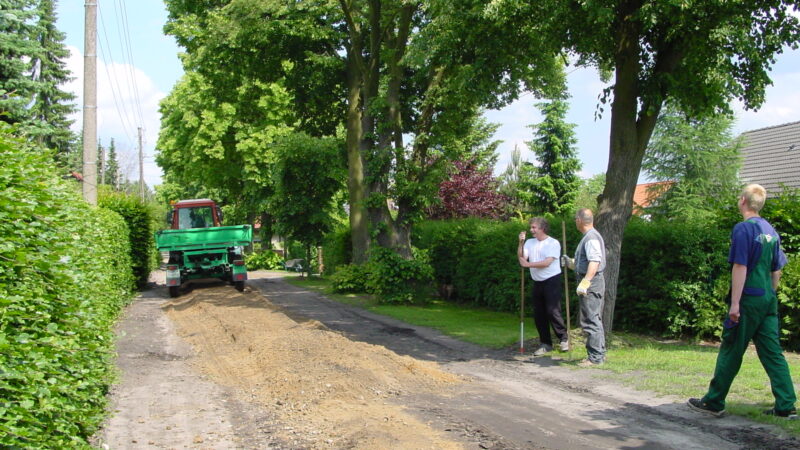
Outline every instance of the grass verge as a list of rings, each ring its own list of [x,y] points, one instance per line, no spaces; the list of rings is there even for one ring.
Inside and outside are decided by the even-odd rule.
[[[599,369],[592,369],[598,377],[615,380],[632,387],[662,395],[676,396],[680,398],[701,397],[706,391],[714,370],[718,348],[714,345],[670,341],[666,342],[652,338],[626,333],[615,333],[609,345],[608,361]],[[412,324],[431,327],[455,338],[491,348],[509,347],[519,342],[519,315],[486,310],[434,299],[426,305],[404,306],[379,304],[375,298],[361,294],[337,294],[332,292],[329,280],[317,277],[306,278],[287,277],[288,282],[303,288],[320,292],[337,301],[356,306]],[[800,437],[800,421],[788,421],[765,416],[762,412],[774,404],[769,381],[752,346],[745,354],[742,366],[731,388],[726,407],[730,414],[748,417],[757,422],[775,424],[795,436]],[[785,352],[794,380],[800,375],[800,354]],[[573,354],[582,355],[583,347],[579,331],[572,330]],[[525,340],[537,337],[532,319],[528,316],[525,321]]]

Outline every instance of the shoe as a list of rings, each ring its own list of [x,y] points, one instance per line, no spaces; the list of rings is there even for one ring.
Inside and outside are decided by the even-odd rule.
[[[560,351],[565,352],[569,351],[569,343],[566,339],[565,341],[560,342]]]
[[[588,359],[584,359],[577,364],[580,367],[595,367],[603,364],[603,361],[598,362],[594,362],[590,360],[587,358]]]
[[[764,414],[766,415],[778,417],[783,418],[789,420],[798,420],[798,416],[796,410],[784,411],[778,411],[773,408],[770,409],[766,410],[765,409]]]
[[[687,404],[690,408],[700,412],[712,415],[712,416],[720,418],[727,414],[725,410],[716,410],[712,408],[705,402],[701,399],[695,398],[690,398],[687,402]]]
[[[542,344],[533,354],[534,357],[542,356],[543,355],[551,351],[552,351],[552,346],[546,344]]]

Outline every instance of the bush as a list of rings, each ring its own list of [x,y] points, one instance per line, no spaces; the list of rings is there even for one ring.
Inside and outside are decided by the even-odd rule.
[[[338,270],[331,277],[333,291],[341,293],[357,293],[366,292],[366,282],[367,267],[353,264],[348,264],[343,266],[339,266]]]
[[[729,288],[730,274],[727,256],[730,229],[724,229],[713,223],[702,222],[664,221],[649,222],[634,217],[626,228],[623,241],[618,288],[615,310],[615,328],[631,331],[655,333],[673,337],[688,335],[711,337],[721,333],[720,322],[725,318],[726,306],[723,300]]]
[[[481,219],[464,219],[447,221],[425,221],[414,228],[414,244],[429,251],[436,280],[439,284],[441,296],[501,311],[515,311],[519,310],[520,290],[520,268],[517,258],[518,233],[529,229],[527,221],[500,222]],[[573,218],[548,218],[552,228],[550,234],[560,241],[562,219],[566,222],[568,244],[576,245],[580,235],[575,228]],[[524,273],[526,286],[530,286],[530,275]],[[531,295],[528,289],[525,295]]]
[[[274,270],[281,269],[282,267],[283,258],[272,250],[263,250],[256,253],[252,253],[245,256],[245,262],[248,270],[257,270],[261,269],[266,270]]]
[[[789,262],[783,269],[780,283],[777,292],[779,304],[779,312],[782,324],[781,331],[785,347],[791,350],[800,351],[800,254],[789,255]]]
[[[154,210],[142,201],[138,196],[124,193],[101,190],[98,196],[98,205],[118,213],[125,221],[129,230],[130,247],[132,266],[136,284],[139,288],[146,286],[150,272],[158,266],[158,253],[155,248],[154,234],[156,220]]]
[[[433,279],[433,273],[428,255],[425,251],[414,250],[413,259],[405,259],[392,250],[378,247],[372,250],[367,264],[365,284],[366,292],[378,295],[383,302],[392,303],[411,303],[428,301],[430,293],[430,286]]]
[[[349,227],[343,227],[339,229],[327,234],[324,239],[322,247],[324,267],[324,274],[329,275],[338,272],[339,268],[352,262],[352,253],[351,236]]]
[[[377,295],[382,302],[393,303],[406,303],[425,302],[430,296],[430,285],[433,279],[433,272],[426,252],[414,249],[414,259],[406,260],[393,251],[383,248],[376,248],[371,251],[370,258],[366,264],[360,266],[351,264],[339,267],[338,271],[332,276],[332,285],[335,292],[364,292]]]
[[[77,195],[78,185],[61,179],[49,165],[48,158],[10,138],[6,129],[0,132],[0,203],[0,355],[0,448],[89,448],[89,438],[97,431],[105,416],[106,396],[113,374],[113,324],[123,304],[130,298],[133,281],[127,225],[119,215],[107,209],[90,207]]]

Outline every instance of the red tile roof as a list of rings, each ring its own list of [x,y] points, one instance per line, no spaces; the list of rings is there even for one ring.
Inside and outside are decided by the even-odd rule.
[[[638,184],[635,188],[633,200],[633,209],[634,214],[639,214],[657,198],[671,187],[674,183],[674,181],[664,181],[662,182],[655,182],[640,184]]]

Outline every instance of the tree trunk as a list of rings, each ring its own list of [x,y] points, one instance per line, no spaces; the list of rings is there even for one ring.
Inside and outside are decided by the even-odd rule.
[[[360,264],[366,262],[370,241],[366,210],[366,191],[364,183],[364,164],[360,146],[363,133],[362,129],[361,90],[363,83],[363,73],[360,67],[358,53],[361,51],[357,32],[352,32],[351,44],[348,50],[347,67],[347,83],[348,91],[346,125],[346,143],[348,170],[349,218],[350,225],[353,263]]]
[[[624,12],[619,13],[622,18],[617,39],[618,45],[611,117],[609,164],[606,174],[606,185],[600,200],[596,219],[597,227],[605,241],[607,259],[604,274],[606,286],[603,322],[606,334],[612,333],[613,321],[617,292],[622,242],[625,228],[632,214],[633,196],[641,168],[643,157],[661,107],[660,101],[656,104],[640,103],[640,92],[638,88],[638,77],[640,69],[639,24]]]
[[[638,108],[638,91],[637,84],[639,69],[639,61],[638,28],[633,21],[626,20],[627,13],[623,10],[620,14],[622,24],[617,35],[618,47],[611,114],[609,163],[606,174],[606,184],[599,203],[596,224],[598,230],[604,238],[606,249],[606,267],[604,273],[606,288],[603,321],[606,334],[612,333],[620,260],[620,254],[624,230],[632,212],[633,195],[640,171],[643,155],[638,146],[636,117]]]

